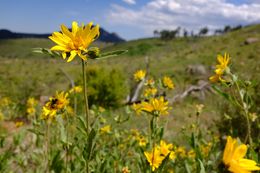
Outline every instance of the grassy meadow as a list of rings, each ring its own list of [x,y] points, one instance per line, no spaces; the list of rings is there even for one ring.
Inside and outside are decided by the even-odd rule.
[[[50,39],[26,39],[0,40],[0,105],[0,149],[0,172],[90,172],[105,173],[170,172],[205,173],[224,172],[234,172],[221,164],[227,136],[238,137],[240,144],[244,143],[248,144],[247,158],[260,164],[260,121],[259,117],[260,111],[259,103],[260,75],[260,25],[252,25],[223,35],[203,37],[181,37],[168,41],[164,41],[159,38],[150,38],[130,41],[116,44],[96,42],[92,45],[99,47],[102,53],[117,50],[129,50],[125,54],[118,56],[104,59],[88,60],[87,69],[87,85],[89,97],[91,133],[85,129],[86,123],[84,116],[84,101],[82,93],[70,93],[68,97],[71,107],[77,110],[75,115],[75,110],[62,112],[54,124],[47,124],[40,118],[42,108],[50,96],[54,96],[56,91],[63,91],[68,92],[71,88],[71,79],[76,85],[83,86],[80,58],[76,57],[72,62],[68,63],[61,58],[53,57],[43,54],[35,53],[31,50],[38,47],[47,48],[54,46]],[[135,112],[132,104],[126,104],[126,98],[141,81],[135,81],[134,74],[138,70],[145,70],[147,78],[141,80],[147,80],[153,77],[158,90],[169,102],[169,116],[154,116],[150,111],[142,111],[141,115]],[[231,82],[223,84],[210,84],[209,77],[214,75],[217,55],[225,53],[229,53],[231,58],[229,67],[232,69]],[[162,157],[157,158],[157,165],[148,159],[150,154],[158,152],[155,146],[159,145],[163,148],[162,140],[168,143],[167,153]],[[204,82],[208,86],[205,90],[191,92],[182,99],[173,100],[176,95],[180,95],[192,86],[198,86]],[[174,89],[166,90],[161,79],[165,76],[170,77],[174,84]],[[28,115],[28,98],[34,98],[37,103],[33,104],[35,111],[33,117]],[[250,122],[251,133],[248,137],[246,122],[243,117],[244,111],[248,118],[254,116]],[[142,101],[147,102],[152,98],[140,95],[137,104]],[[259,38],[254,43],[245,43],[248,38]],[[242,81],[237,84],[241,87],[235,88],[236,76]],[[232,97],[239,99],[232,101]],[[16,122],[22,122],[21,126]],[[211,88],[215,85],[217,89]],[[242,105],[251,105],[247,107]]]

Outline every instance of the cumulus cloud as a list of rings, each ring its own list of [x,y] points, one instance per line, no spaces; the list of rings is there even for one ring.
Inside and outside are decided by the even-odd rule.
[[[136,1],[134,0],[123,0],[123,2],[124,2],[131,5],[136,4]]]
[[[225,25],[230,25],[247,24],[260,22],[260,3],[255,3],[251,0],[251,3],[246,3],[237,5],[227,2],[227,0],[152,0],[146,4],[142,7],[138,9],[130,9],[116,4],[112,5],[112,9],[109,13],[107,19],[115,24],[131,25],[138,27],[142,29],[146,32],[151,34],[155,29],[174,29],[179,26],[185,28],[189,30],[193,30],[198,31],[202,27],[207,26],[212,29],[216,29],[224,26]]]

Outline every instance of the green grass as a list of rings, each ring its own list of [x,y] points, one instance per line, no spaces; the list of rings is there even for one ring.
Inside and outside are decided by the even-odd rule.
[[[246,79],[254,80],[259,82],[260,62],[260,41],[247,45],[243,44],[245,40],[250,37],[260,37],[260,25],[256,25],[247,27],[237,31],[228,33],[221,36],[216,36],[196,38],[179,38],[169,41],[163,41],[157,38],[141,39],[113,45],[112,44],[96,43],[96,45],[101,47],[103,52],[114,50],[123,49],[130,50],[127,54],[113,58],[95,61],[89,60],[89,66],[98,66],[106,68],[118,68],[126,73],[127,82],[131,85],[133,71],[146,68],[145,57],[149,57],[150,62],[149,67],[151,76],[159,77],[166,75],[172,76],[177,88],[171,93],[171,97],[177,93],[182,92],[188,85],[196,83],[196,81],[201,79],[206,80],[213,72],[212,67],[216,62],[216,58],[217,54],[230,53],[232,58],[232,69]],[[0,40],[0,96],[8,96],[19,102],[24,103],[29,96],[39,97],[52,95],[57,90],[63,90],[68,88],[70,83],[60,69],[69,74],[73,79],[78,80],[81,78],[81,66],[79,58],[70,63],[66,63],[62,58],[51,58],[45,55],[37,54],[32,52],[32,48],[39,47],[50,47],[54,44],[48,39],[17,39],[13,40]],[[176,124],[169,124],[168,128],[180,128],[185,121],[190,121],[188,115],[194,112],[194,105],[197,103],[207,103],[204,118],[206,122],[210,121],[216,117],[218,108],[217,101],[211,99],[215,97],[209,94],[205,101],[192,98],[186,98],[183,102],[173,105],[173,118]],[[202,76],[192,76],[185,71],[188,65],[194,64],[201,64],[205,66],[209,74]]]

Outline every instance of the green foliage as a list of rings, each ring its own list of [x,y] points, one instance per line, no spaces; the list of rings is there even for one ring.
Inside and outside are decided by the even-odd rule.
[[[96,105],[108,108],[109,107],[118,107],[124,103],[124,99],[126,98],[127,88],[127,83],[125,82],[125,78],[122,72],[118,70],[114,69],[109,69],[101,68],[94,66],[93,67],[89,66],[87,69],[87,78],[88,96],[90,105]]]

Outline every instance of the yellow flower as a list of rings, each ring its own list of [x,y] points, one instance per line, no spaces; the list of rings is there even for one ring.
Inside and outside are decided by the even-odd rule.
[[[2,107],[10,105],[12,103],[11,99],[7,97],[4,97],[0,99],[0,106],[4,106]]]
[[[32,97],[27,100],[27,105],[28,107],[32,107],[36,105],[37,105],[38,101],[34,98]]]
[[[189,158],[194,159],[196,156],[196,154],[194,150],[190,150],[187,155],[188,155]]]
[[[101,134],[104,134],[112,132],[111,131],[111,126],[109,125],[107,125],[103,127],[100,129]]]
[[[82,88],[81,86],[76,86],[72,88],[69,90],[69,93],[81,93],[83,89]]]
[[[56,95],[54,97],[50,98],[50,105],[48,105],[52,108],[50,109],[62,109],[69,104],[69,100],[67,99],[68,95],[68,93],[65,93],[63,90],[62,92],[58,93],[60,92],[56,92]]]
[[[154,96],[156,95],[157,91],[157,89],[155,88],[147,88],[146,90],[145,88],[144,95],[145,97]]]
[[[232,139],[232,137],[228,136],[227,138],[227,142],[224,150],[223,159],[224,164],[228,167],[228,170],[233,173],[249,173],[252,171],[260,170],[260,167],[258,167],[256,162],[253,160],[246,159],[242,158],[246,155],[247,150],[247,146],[244,144],[238,145],[238,141],[236,139]]]
[[[54,120],[58,111],[65,109],[68,104],[69,104],[69,100],[67,99],[68,95],[68,93],[66,93],[62,91],[63,92],[56,92],[56,94],[55,96],[50,98],[50,99],[44,106],[42,110],[42,112],[41,119],[46,120]]]
[[[183,158],[186,157],[186,151],[184,147],[178,147],[176,151],[176,152],[179,156]]]
[[[168,89],[174,89],[174,86],[173,81],[169,78],[171,77],[164,76],[163,79],[163,87],[167,88]]]
[[[211,149],[212,145],[212,144],[210,141],[208,144],[200,146],[200,149],[202,153],[204,156],[208,156],[209,153]]]
[[[36,113],[36,109],[33,107],[28,107],[26,110],[26,112],[30,115],[32,115]]]
[[[88,48],[91,43],[98,37],[100,33],[99,30],[99,24],[94,27],[92,27],[93,22],[91,22],[85,26],[82,22],[82,25],[80,26],[79,27],[77,22],[73,21],[72,24],[72,29],[71,33],[70,31],[65,25],[61,25],[61,33],[59,32],[55,32],[48,38],[50,39],[58,45],[52,47],[51,50],[54,51],[61,51],[64,59],[68,57],[69,55],[67,62],[68,62],[72,61],[75,57],[77,55],[84,60],[86,60],[87,56],[83,54],[88,52]]]
[[[127,166],[125,167],[123,167],[121,172],[124,173],[130,173],[131,172]]]
[[[152,171],[153,171],[158,168],[161,164],[165,157],[161,155],[160,149],[157,147],[156,147],[150,152],[144,152],[144,154],[151,167],[152,167]]]
[[[162,155],[166,157],[171,151],[173,147],[173,145],[171,144],[167,144],[165,141],[161,140],[160,143],[160,151]]]
[[[148,79],[145,83],[146,86],[153,87],[155,83],[154,79],[150,78],[152,79]]]
[[[143,70],[139,70],[134,73],[134,78],[137,82],[141,81],[145,78],[146,72]]]
[[[155,114],[157,116],[161,115],[165,115],[169,114],[168,112],[169,108],[168,105],[168,101],[166,101],[165,102],[164,97],[160,97],[159,99],[155,98],[152,98],[148,101],[150,102],[142,102],[142,110],[147,112]]]
[[[172,152],[173,146],[172,144],[167,144],[165,141],[161,140],[160,143],[160,150],[161,154],[165,157],[169,154],[170,154],[169,157],[172,161],[173,160],[176,158],[175,152],[173,150]]]
[[[215,75],[210,77],[209,80],[214,83],[219,82],[217,81],[225,82],[225,81],[222,77],[224,74],[224,72],[229,70],[228,66],[230,59],[229,54],[225,53],[224,56],[220,55],[218,55],[217,59],[219,64],[216,65],[215,74]]]
[[[17,128],[18,128],[24,125],[24,122],[22,121],[19,121],[15,122],[16,129]]]
[[[139,144],[139,146],[143,147],[146,146],[147,142],[148,142],[146,138],[142,136],[139,136],[138,140]]]
[[[142,104],[139,103],[137,104],[134,103],[132,106],[132,109],[138,114],[136,115],[140,115],[140,114],[142,110],[142,106],[143,108]]]

